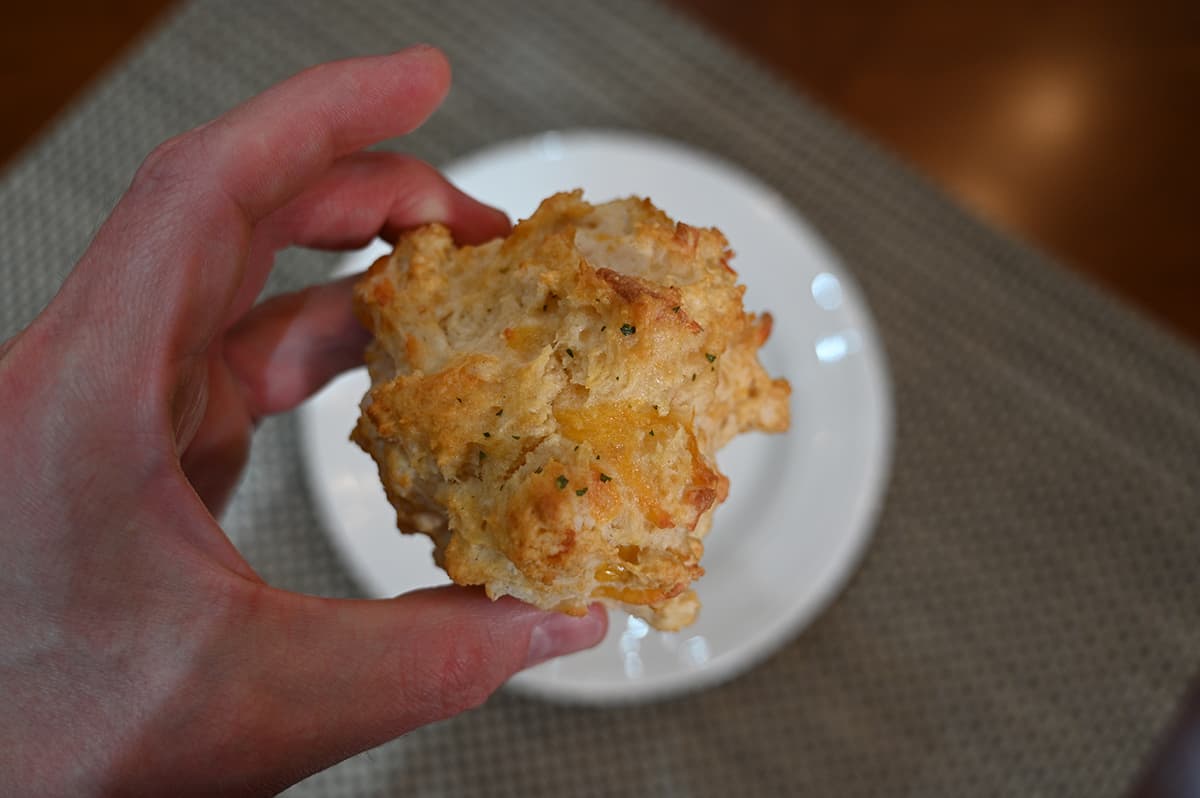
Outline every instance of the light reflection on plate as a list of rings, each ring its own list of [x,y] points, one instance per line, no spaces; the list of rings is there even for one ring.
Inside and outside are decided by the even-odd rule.
[[[703,562],[708,574],[696,584],[704,609],[695,625],[678,633],[661,633],[622,613],[611,612],[609,637],[596,649],[544,664],[511,680],[510,688],[563,701],[598,704],[652,700],[715,684],[738,675],[789,642],[833,597],[851,573],[869,538],[889,466],[891,406],[882,350],[859,292],[827,247],[777,194],[753,177],[712,156],[671,142],[630,133],[580,131],[549,133],[492,147],[451,164],[444,171],[461,188],[517,218],[529,217],[541,198],[580,186],[592,203],[632,194],[649,197],[672,217],[696,226],[720,226],[737,254],[733,262],[747,288],[746,308],[772,311],[776,325],[761,358],[771,373],[784,375],[792,382],[792,429],[784,435],[747,434],[720,452],[718,463],[731,480],[730,499],[718,509]],[[371,460],[346,439],[369,381],[361,369],[338,379],[301,409],[300,420],[306,466],[319,513],[346,566],[369,595],[387,596],[448,581],[432,563],[428,539],[398,535]],[[379,243],[346,257],[340,272],[361,271],[388,248]]]

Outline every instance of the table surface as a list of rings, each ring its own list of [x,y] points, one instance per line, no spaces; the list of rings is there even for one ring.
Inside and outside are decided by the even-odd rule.
[[[737,684],[678,705],[583,718],[503,697],[480,716],[402,741],[387,757],[423,750],[436,763],[462,750],[524,750],[500,731],[517,726],[590,744],[635,732],[660,743],[685,722],[704,752],[738,749],[720,781],[692,782],[698,795],[752,772],[781,784],[802,777],[872,793],[899,776],[915,795],[984,783],[1058,794],[1116,793],[1162,730],[1200,656],[1197,518],[1200,369],[1190,351],[1063,275],[1052,262],[980,225],[851,134],[688,28],[659,53],[618,41],[625,63],[597,61],[557,6],[539,35],[550,56],[576,69],[551,76],[514,54],[506,63],[516,76],[490,84],[491,63],[470,46],[513,40],[544,21],[514,3],[454,44],[463,80],[457,110],[411,141],[439,158],[482,143],[463,109],[499,93],[526,113],[496,119],[489,136],[560,118],[580,124],[641,122],[708,148],[736,149],[743,166],[771,178],[855,266],[890,346],[898,422],[894,476],[871,555],[849,591],[799,644]],[[956,10],[919,2],[794,11],[785,3],[674,1],[685,10],[916,167],[981,216],[1108,286],[1193,342],[1200,340],[1196,259],[1188,245],[1200,75],[1195,10],[1184,4],[1024,7],[990,2]],[[279,31],[281,5],[213,1],[181,19],[87,101],[0,184],[0,265],[17,277],[0,299],[0,323],[17,324],[43,302],[151,140],[212,114],[303,57]],[[129,0],[98,8],[78,2],[15,5],[1,34],[0,86],[8,122],[0,132],[0,158],[11,158],[170,4],[157,0]],[[304,502],[293,428],[285,418],[263,425],[242,497],[226,528],[272,583],[330,593],[348,591]],[[341,53],[344,40],[379,47],[391,41],[362,10],[446,35],[436,14],[421,17],[408,4],[290,1],[284,27],[319,52]],[[659,746],[656,756],[681,766],[667,775],[687,779],[696,751]],[[675,23],[643,3],[628,8],[662,38]],[[571,91],[590,87],[603,80],[613,107],[591,108]],[[407,771],[412,784],[454,785],[455,772]],[[341,770],[322,785],[369,770],[385,781],[388,758]],[[320,276],[324,263],[308,259],[277,288]],[[791,754],[772,741],[793,734],[804,773],[783,766]],[[592,22],[637,35],[595,4],[586,8]],[[738,747],[738,728],[766,735],[757,747]],[[512,88],[521,81],[538,82],[553,102]],[[345,40],[325,30],[354,11]],[[655,774],[652,762],[631,765],[630,778]],[[672,68],[667,76],[629,73],[640,66]],[[208,84],[195,75],[198,62],[216,68]],[[506,774],[520,784],[534,768]],[[119,125],[127,142],[103,135]]]
[[[1185,0],[1098,3],[986,1],[953,5],[935,0],[852,0],[847,3],[799,4],[776,0],[671,0],[918,168],[983,217],[1036,245],[1126,299],[1194,343],[1200,343],[1200,257],[1194,244],[1195,186],[1200,183],[1200,102],[1199,4]],[[0,101],[6,123],[0,131],[0,163],[7,162],[159,16],[175,4],[170,0],[129,0],[100,4],[74,0],[38,3],[10,2],[0,37]]]

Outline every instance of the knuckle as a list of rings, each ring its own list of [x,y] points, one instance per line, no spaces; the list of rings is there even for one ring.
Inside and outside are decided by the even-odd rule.
[[[437,685],[439,714],[444,718],[481,706],[500,685],[509,674],[500,670],[491,643],[462,637],[458,637],[450,642],[438,663]]]
[[[138,178],[154,178],[165,173],[171,173],[178,169],[180,160],[177,152],[187,144],[187,133],[183,133],[168,139],[150,152],[143,162],[137,173]]]
[[[184,133],[173,137],[161,143],[148,154],[134,176],[134,185],[161,185],[174,183],[181,179],[187,172],[188,159],[185,154],[190,147],[190,133]]]

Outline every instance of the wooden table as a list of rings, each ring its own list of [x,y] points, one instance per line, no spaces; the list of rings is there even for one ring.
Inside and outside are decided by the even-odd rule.
[[[1191,341],[1200,343],[1200,257],[1197,188],[1200,184],[1200,4],[1190,0],[1034,3],[993,0],[959,4],[925,0],[865,1],[802,5],[776,0],[669,0],[773,68],[787,80],[918,169],[989,221],[1027,240],[1121,296]],[[102,4],[71,0],[35,3],[11,2],[0,37],[0,93],[5,123],[0,129],[0,164],[9,162],[80,91],[173,4],[170,0],[115,0]],[[1200,741],[1200,693],[1183,712],[1169,757],[1188,759],[1187,729]],[[1141,795],[1175,795],[1159,777],[1150,777]],[[1151,773],[1168,773],[1171,767],[1161,763]]]
[[[907,0],[806,4],[753,0],[673,0],[775,68],[801,89],[914,165],[983,217],[1031,242],[1129,300],[1195,342],[1200,342],[1200,248],[1196,244],[1200,163],[1200,3],[1184,0],[1091,2],[982,0],[972,3]]]

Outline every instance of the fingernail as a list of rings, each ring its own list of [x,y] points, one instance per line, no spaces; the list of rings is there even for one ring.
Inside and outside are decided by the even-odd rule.
[[[452,218],[452,211],[451,204],[448,198],[434,192],[428,192],[418,197],[412,198],[409,213],[412,219],[412,226],[436,222],[445,223]]]
[[[485,207],[496,217],[497,223],[497,227],[503,227],[504,231],[508,232],[512,227],[511,219],[505,211],[495,206],[485,204]]]
[[[607,616],[603,608],[598,605],[593,605],[586,616],[578,617],[557,613],[550,613],[534,627],[531,633],[529,647],[524,667],[529,667],[553,658],[592,647],[602,640],[607,630]]]

